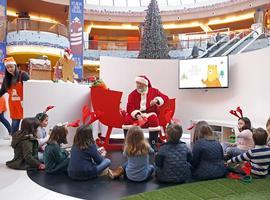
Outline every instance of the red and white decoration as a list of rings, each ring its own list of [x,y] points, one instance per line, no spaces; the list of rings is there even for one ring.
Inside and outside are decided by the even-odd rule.
[[[80,19],[76,17],[72,22],[70,28],[71,33],[70,36],[70,42],[71,48],[74,54],[82,54],[83,49],[82,47],[83,39],[82,35],[83,37],[82,25]]]

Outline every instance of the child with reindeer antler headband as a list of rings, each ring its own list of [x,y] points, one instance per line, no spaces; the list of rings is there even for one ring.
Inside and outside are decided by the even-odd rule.
[[[239,132],[235,133],[236,137],[236,143],[229,146],[225,151],[227,159],[234,157],[246,152],[250,149],[254,147],[254,143],[253,139],[252,134],[251,122],[249,118],[245,117],[243,117],[243,113],[241,108],[237,106],[236,110],[231,110],[230,113],[238,118],[238,128]]]
[[[40,125],[37,130],[37,138],[39,145],[38,159],[41,161],[43,161],[43,153],[45,149],[46,145],[47,142],[50,136],[51,135],[47,134],[45,128],[47,127],[48,123],[48,116],[47,112],[55,107],[56,106],[49,106],[41,113],[39,113],[34,117],[39,120],[40,124]]]

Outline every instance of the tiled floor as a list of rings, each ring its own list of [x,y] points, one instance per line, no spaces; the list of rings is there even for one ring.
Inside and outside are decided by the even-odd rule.
[[[0,139],[0,199],[5,200],[57,200],[73,200],[77,198],[75,198],[60,194],[46,189],[33,182],[27,175],[26,171],[13,170],[6,167],[5,162],[8,160],[12,159],[13,155],[13,149],[9,145],[11,141]]]

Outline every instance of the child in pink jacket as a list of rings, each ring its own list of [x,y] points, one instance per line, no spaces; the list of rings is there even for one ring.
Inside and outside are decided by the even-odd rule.
[[[227,158],[229,159],[231,158],[239,155],[246,152],[254,147],[254,143],[252,135],[251,123],[248,117],[242,117],[238,119],[238,128],[239,132],[234,134],[236,135],[236,143],[231,145],[231,146],[226,149]]]

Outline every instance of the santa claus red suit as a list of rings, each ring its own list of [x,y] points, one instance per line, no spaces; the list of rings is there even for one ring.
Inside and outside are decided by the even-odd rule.
[[[161,129],[159,125],[158,115],[159,111],[159,107],[163,105],[169,98],[158,90],[159,89],[152,88],[151,84],[149,80],[146,76],[138,76],[135,80],[137,84],[137,88],[129,94],[128,98],[127,109],[127,113],[128,113],[125,117],[125,121],[123,127],[125,135],[130,127],[141,117],[146,119],[144,124],[140,127],[145,128],[149,128],[149,139],[151,146],[155,146],[157,142],[158,138],[158,134]],[[138,88],[138,84],[144,84],[144,90],[140,90],[140,88]]]

